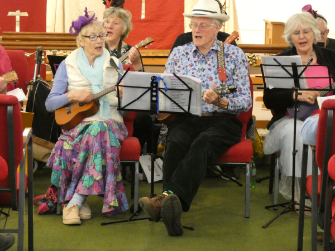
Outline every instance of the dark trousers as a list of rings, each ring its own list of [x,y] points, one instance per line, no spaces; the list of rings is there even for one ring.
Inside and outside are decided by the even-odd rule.
[[[197,117],[193,116],[181,118],[169,127],[166,149],[164,154],[163,171],[163,190],[172,190],[179,198],[182,205],[183,211],[188,211],[193,199],[196,194],[200,184],[205,177],[207,166],[212,163],[224,153],[228,151],[230,147],[241,141],[242,124],[234,117],[228,115],[226,116],[204,117]]]

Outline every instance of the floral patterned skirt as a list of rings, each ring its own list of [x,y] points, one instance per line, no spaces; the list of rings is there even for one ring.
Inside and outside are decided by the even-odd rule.
[[[115,215],[128,209],[128,204],[121,175],[120,153],[121,147],[121,143],[127,136],[127,130],[124,124],[111,120],[106,120],[102,121],[84,121],[71,130],[67,131],[63,131],[55,146],[47,163],[47,167],[52,167],[51,183],[60,188],[60,203],[70,201],[75,192],[82,195],[103,195],[103,207],[102,212],[110,217]]]

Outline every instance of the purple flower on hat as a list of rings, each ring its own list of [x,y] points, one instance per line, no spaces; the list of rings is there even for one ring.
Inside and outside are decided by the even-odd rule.
[[[85,11],[84,9],[85,14],[84,16],[80,16],[74,21],[73,21],[71,26],[69,30],[70,33],[74,35],[77,35],[83,27],[90,23],[92,21],[97,21],[97,17],[95,17],[95,13],[92,11],[87,11],[87,7],[85,7]]]
[[[317,15],[316,11],[313,10],[311,5],[305,5],[302,9],[303,12],[308,12],[312,14],[314,18],[317,18],[318,17],[318,13]]]

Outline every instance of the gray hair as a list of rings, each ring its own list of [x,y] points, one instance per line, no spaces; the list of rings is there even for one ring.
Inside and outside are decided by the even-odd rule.
[[[123,38],[126,38],[132,29],[132,24],[131,20],[132,18],[132,14],[127,10],[122,9],[122,8],[111,7],[106,9],[105,10],[103,13],[103,19],[102,24],[103,26],[107,18],[114,16],[116,16],[122,19],[123,21],[123,27],[122,34]]]
[[[82,38],[82,35],[89,35],[85,33],[88,31],[92,31],[98,33],[104,33],[104,29],[101,23],[97,21],[91,21],[91,22],[82,28],[79,32],[77,36],[76,43],[77,41],[77,47],[79,48],[81,47],[79,41],[80,38]]]
[[[293,15],[289,18],[285,24],[285,28],[284,32],[283,37],[288,44],[292,47],[293,46],[292,39],[291,37],[293,32],[300,26],[303,28],[311,28],[314,34],[314,44],[316,44],[320,37],[320,31],[317,26],[317,22],[312,15],[308,12],[304,12]]]
[[[318,13],[318,17],[316,19],[317,23],[322,23],[324,26],[326,30],[327,28],[327,22],[325,21],[323,16],[319,14]]]

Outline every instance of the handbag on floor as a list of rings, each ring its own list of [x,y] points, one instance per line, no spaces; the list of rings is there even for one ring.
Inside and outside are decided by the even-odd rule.
[[[34,201],[40,199],[40,201],[38,203],[34,202],[34,204],[38,206],[38,214],[42,215],[47,214],[54,214],[56,213],[57,205],[57,187],[53,185],[51,185],[48,189],[45,195],[41,195],[34,198]]]

